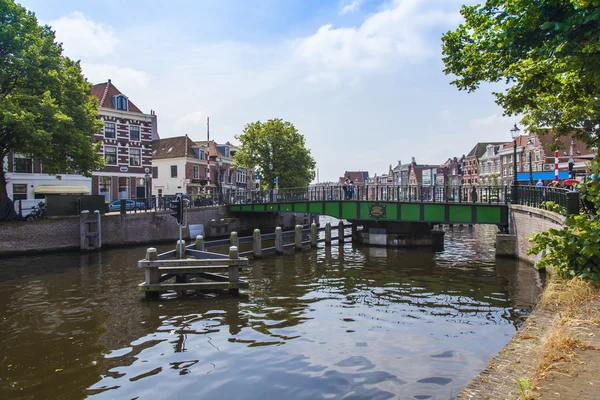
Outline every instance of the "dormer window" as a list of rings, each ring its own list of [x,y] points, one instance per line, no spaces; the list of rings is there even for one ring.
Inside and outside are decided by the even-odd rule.
[[[119,95],[114,97],[114,103],[115,107],[117,110],[128,111],[128,102],[127,98],[123,95]]]

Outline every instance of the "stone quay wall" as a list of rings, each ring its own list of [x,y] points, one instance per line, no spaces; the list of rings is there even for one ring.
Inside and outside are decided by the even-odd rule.
[[[80,216],[62,216],[33,221],[9,221],[0,223],[0,256],[23,254],[33,252],[42,252],[66,250],[76,250],[80,248]],[[171,211],[165,211],[130,213],[123,214],[113,213],[101,216],[101,230],[102,248],[170,241],[175,242],[179,237],[179,226],[171,215]],[[309,218],[308,214],[274,213],[249,213],[230,217],[226,215],[226,208],[222,206],[186,209],[185,224],[182,234],[184,239],[190,239],[189,225],[204,224],[206,238],[227,235],[233,231],[250,233],[258,227],[264,233],[273,233],[276,226],[281,226],[285,229],[291,229],[297,223],[306,224]],[[210,229],[214,225],[219,229]]]
[[[510,205],[510,233],[516,235],[516,243],[515,254],[517,258],[528,261],[534,264],[537,260],[538,256],[534,255],[528,255],[527,252],[533,245],[526,239],[533,234],[546,231],[552,228],[556,229],[560,229],[565,221],[565,217],[556,213],[532,207],[517,205]]]

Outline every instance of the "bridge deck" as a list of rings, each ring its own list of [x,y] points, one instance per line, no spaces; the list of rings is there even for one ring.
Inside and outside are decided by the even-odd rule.
[[[445,202],[447,203],[368,201],[338,200],[314,201],[267,202],[263,203],[228,205],[229,212],[295,212],[320,214],[348,220],[379,221],[424,222],[437,223],[494,224],[504,226],[508,226],[508,206],[504,204],[462,203]]]

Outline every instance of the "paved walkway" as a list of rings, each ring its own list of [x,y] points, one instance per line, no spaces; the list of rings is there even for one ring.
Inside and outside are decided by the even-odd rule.
[[[522,328],[475,379],[458,395],[455,399],[494,400],[522,399],[517,380],[522,377],[529,378],[535,375],[542,348],[543,339],[549,332],[557,315],[548,311],[535,310]],[[545,378],[537,382],[535,390],[531,393],[532,399],[600,400],[600,318],[596,317],[595,324],[582,324],[569,328],[568,335],[579,340],[582,345],[576,349],[572,358],[554,363],[545,374]],[[600,310],[600,301],[595,305],[595,310]]]

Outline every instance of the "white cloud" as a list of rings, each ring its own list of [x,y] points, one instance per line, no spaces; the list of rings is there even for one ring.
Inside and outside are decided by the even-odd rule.
[[[362,2],[362,0],[353,0],[352,2],[345,5],[340,12],[340,15],[345,15],[345,14],[354,12],[358,10]]]
[[[430,44],[426,36],[432,28],[455,25],[461,20],[457,10],[449,12],[429,7],[426,0],[395,0],[389,7],[368,17],[359,27],[344,27],[334,28],[333,24],[327,24],[320,27],[316,33],[297,42],[294,49],[297,57],[313,71],[320,73],[331,71],[337,74],[348,72],[353,74],[368,71],[394,70],[405,64],[418,63],[436,54],[439,50],[439,41]]]
[[[105,82],[110,78],[123,91],[120,87],[137,88],[147,88],[151,79],[147,72],[127,67],[121,67],[111,64],[94,64],[82,63],[82,69],[85,76],[90,82],[95,83]]]
[[[98,23],[90,19],[80,12],[73,12],[68,15],[51,22],[49,24],[56,32],[57,41],[62,42],[65,54],[76,59],[84,59],[87,57],[101,57],[109,55],[113,53],[118,40],[114,35],[112,27]]]

